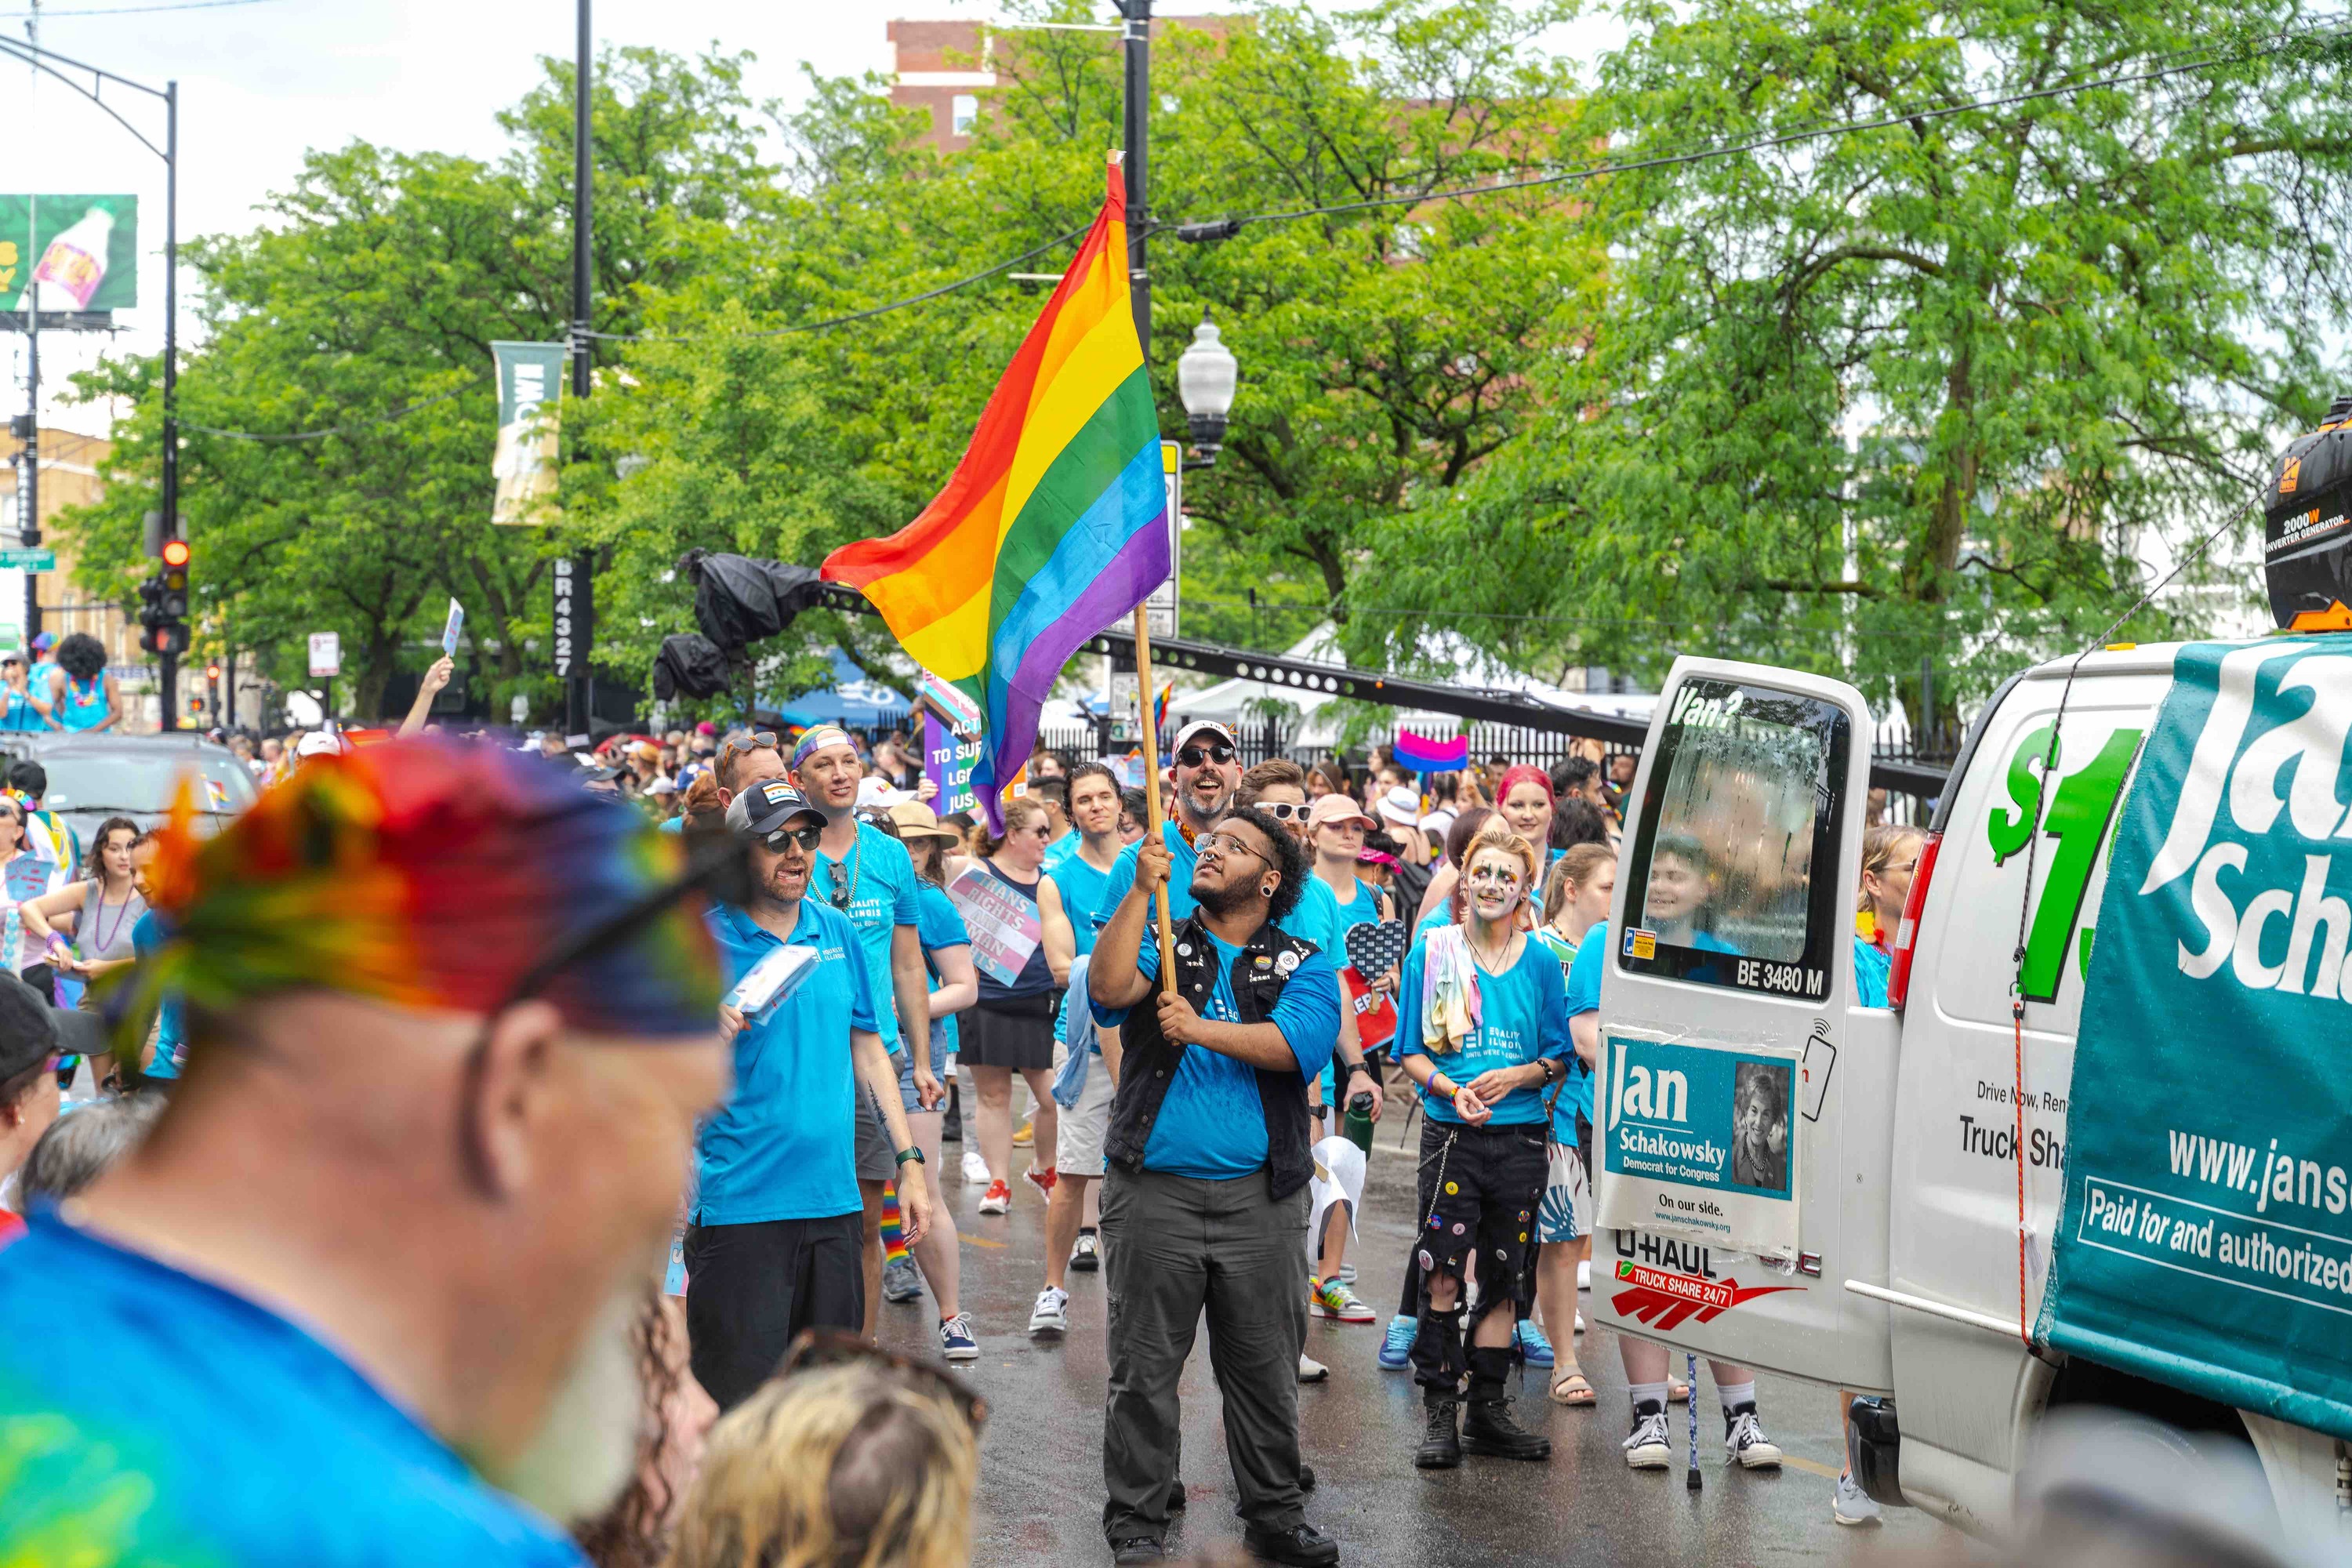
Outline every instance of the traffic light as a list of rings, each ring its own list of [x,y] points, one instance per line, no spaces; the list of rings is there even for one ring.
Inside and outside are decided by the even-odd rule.
[[[221,675],[221,668],[217,661],[207,663],[205,673],[205,679],[208,684],[217,684]]]
[[[140,644],[144,652],[178,656],[189,650],[191,632],[184,621],[189,609],[188,574],[192,550],[185,540],[163,540],[156,552],[162,561],[159,572],[140,584],[142,605],[138,618],[143,629]]]

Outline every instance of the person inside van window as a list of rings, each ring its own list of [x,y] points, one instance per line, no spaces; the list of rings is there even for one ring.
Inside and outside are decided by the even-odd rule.
[[[1654,843],[1643,906],[1643,920],[1663,944],[1727,952],[1735,951],[1705,930],[1714,892],[1714,872],[1710,856],[1697,839],[1685,834],[1661,833]]]

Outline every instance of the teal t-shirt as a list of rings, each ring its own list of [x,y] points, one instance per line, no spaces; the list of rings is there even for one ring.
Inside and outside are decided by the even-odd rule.
[[[429,1563],[465,1568],[586,1568],[581,1553],[556,1526],[478,1477],[458,1454],[313,1333],[245,1297],[37,1212],[26,1233],[0,1249],[0,1320],[17,1330],[0,1338],[0,1562],[54,1564],[321,1564],[369,1568]],[[108,1335],[103,1349],[78,1340],[78,1330],[135,1323],[136,1331]]]
[[[969,946],[971,939],[967,926],[952,900],[941,889],[918,879],[919,933],[929,970],[929,987],[933,994],[940,987],[937,969],[930,964],[929,955],[939,950],[959,945]],[[958,1047],[957,1017],[953,1014],[933,1021],[933,1030],[945,1052],[954,1053]]]
[[[856,932],[858,948],[864,955],[873,1004],[884,1046],[895,1054],[902,1046],[891,967],[893,940],[897,925],[919,927],[919,879],[904,845],[875,826],[860,822],[856,827],[857,843],[849,860],[855,864],[854,888],[850,864],[818,852],[806,899],[846,914]]]
[[[1489,1069],[1528,1065],[1540,1058],[1572,1058],[1565,981],[1555,955],[1544,943],[1525,940],[1518,960],[1502,975],[1475,969],[1481,1004],[1481,1022],[1458,1051],[1435,1059],[1445,1078],[1455,1085],[1466,1084]],[[1397,1003],[1397,1057],[1430,1054],[1423,1041],[1423,994],[1428,942],[1415,942],[1402,964]],[[1544,1089],[1539,1085],[1514,1089],[1492,1111],[1490,1125],[1541,1123],[1545,1120]],[[1433,1121],[1459,1124],[1461,1121],[1450,1103],[1423,1089],[1424,1109]]]
[[[1329,889],[1308,872],[1305,892],[1276,926],[1286,934],[1315,943],[1323,952],[1332,953],[1339,941],[1338,904]],[[1189,890],[1197,863],[1197,856],[1173,821],[1163,824],[1162,832],[1172,855],[1169,893],[1171,920],[1181,922],[1198,908]],[[1106,879],[1096,911],[1097,931],[1107,923],[1135,883],[1138,845],[1126,846]]]
[[[1144,1169],[1203,1179],[1227,1179],[1252,1174],[1265,1166],[1269,1147],[1255,1069],[1237,1059],[1196,1045],[1185,1047],[1148,1141],[1143,1158]],[[1336,968],[1327,954],[1318,952],[1302,962],[1288,978],[1271,1014],[1306,1079],[1318,1075],[1332,1057],[1339,1029],[1340,996]],[[1241,949],[1212,935],[1217,979],[1205,1016],[1228,1023],[1240,1021],[1229,978]],[[1158,943],[1147,941],[1139,947],[1139,968],[1148,979],[1159,975]],[[1129,1009],[1097,1015],[1106,1027],[1122,1025]]]
[[[1065,911],[1071,923],[1077,955],[1089,954],[1108,913],[1103,907],[1103,896],[1113,872],[1097,868],[1075,850],[1055,860],[1050,852],[1044,869],[1052,877],[1061,895]],[[1130,861],[1127,885],[1132,886],[1132,866]]]
[[[733,1089],[728,1102],[698,1128],[697,1224],[721,1225],[838,1216],[861,1211],[851,1136],[863,1087],[856,1081],[850,1031],[877,1029],[877,1019],[867,967],[859,961],[856,935],[845,916],[812,896],[803,899],[790,944],[816,948],[820,961],[813,973],[764,1022],[745,1024],[733,1039]],[[783,942],[737,909],[721,905],[709,916],[730,986]]]

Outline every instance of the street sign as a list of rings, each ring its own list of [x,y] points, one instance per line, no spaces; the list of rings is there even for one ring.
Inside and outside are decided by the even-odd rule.
[[[21,624],[11,622],[0,622],[0,648],[17,648],[23,646],[23,629]]]
[[[47,572],[56,570],[56,552],[52,547],[0,547],[0,568],[14,568],[33,572]]]
[[[331,678],[340,675],[340,636],[333,631],[309,634],[309,674],[315,678]]]

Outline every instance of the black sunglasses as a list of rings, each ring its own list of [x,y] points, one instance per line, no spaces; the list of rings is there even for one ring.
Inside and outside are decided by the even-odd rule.
[[[848,1331],[830,1328],[804,1329],[787,1351],[778,1369],[778,1376],[842,1366],[875,1365],[895,1374],[903,1385],[917,1393],[941,1398],[952,1405],[977,1433],[988,1415],[988,1405],[968,1384],[944,1369],[892,1351],[880,1349]]]
[[[1176,759],[1178,765],[1188,767],[1199,767],[1205,762],[1213,762],[1220,765],[1229,763],[1235,760],[1236,753],[1233,746],[1221,742],[1213,742],[1205,746],[1188,746],[1179,752]]]
[[[796,844],[803,852],[814,855],[816,851],[824,831],[821,825],[780,827],[764,836],[762,842],[771,852],[782,854],[789,844]]]

